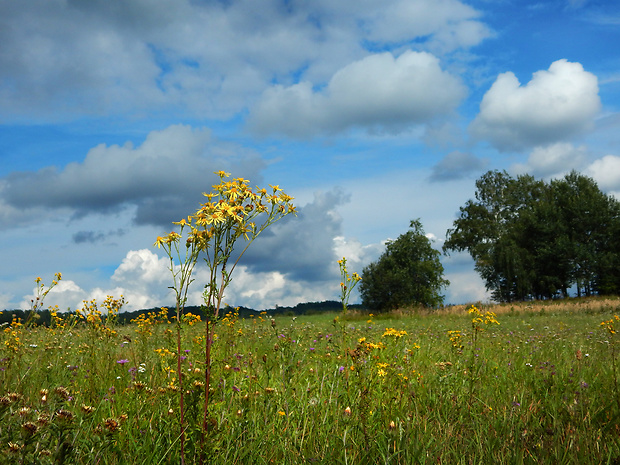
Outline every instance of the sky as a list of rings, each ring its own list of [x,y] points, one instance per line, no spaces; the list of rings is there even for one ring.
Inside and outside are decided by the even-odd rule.
[[[127,311],[173,304],[172,279],[165,254],[153,246],[156,237],[172,230],[174,222],[196,211],[217,178],[213,173],[222,169],[263,188],[275,183],[294,198],[299,214],[277,223],[252,245],[236,269],[225,299],[228,304],[263,309],[339,298],[339,258],[347,257],[349,272],[358,271],[381,256],[387,242],[408,231],[410,221],[418,218],[438,251],[463,204],[475,194],[475,180],[489,170],[505,170],[513,176],[528,173],[544,180],[560,177],[573,169],[592,177],[603,191],[620,198],[620,9],[617,2],[586,0],[88,0],[0,0],[0,309],[29,308],[38,276],[47,285],[59,271],[64,279],[47,296],[45,304],[75,310],[86,300],[125,295]],[[460,304],[489,298],[467,252],[440,257],[450,284],[444,291],[446,303]],[[199,305],[207,274],[200,264],[187,303]]]

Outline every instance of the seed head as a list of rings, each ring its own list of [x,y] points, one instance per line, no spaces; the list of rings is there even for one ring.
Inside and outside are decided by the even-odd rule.
[[[104,425],[107,430],[111,433],[119,432],[120,428],[120,423],[116,420],[112,418],[109,418],[105,420]]]
[[[63,421],[68,422],[72,422],[74,418],[74,414],[70,411],[63,409],[61,409],[56,412],[56,417]]]
[[[23,424],[22,427],[27,434],[30,435],[34,435],[36,432],[38,428],[36,424],[32,422],[27,422]]]

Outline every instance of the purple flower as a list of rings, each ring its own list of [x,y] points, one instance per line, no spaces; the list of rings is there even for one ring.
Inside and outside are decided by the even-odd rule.
[[[340,366],[339,368],[339,372],[343,372],[344,370],[344,366]]]
[[[232,388],[235,392],[240,392],[240,389],[235,385],[233,385]]]
[[[115,362],[122,365],[129,362],[129,360],[125,359],[120,359],[122,360],[117,360],[119,361]]]

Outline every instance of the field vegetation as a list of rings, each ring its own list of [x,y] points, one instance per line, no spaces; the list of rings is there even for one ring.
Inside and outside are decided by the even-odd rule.
[[[374,316],[357,310],[296,317],[261,315],[243,319],[231,311],[212,326],[210,403],[206,435],[202,433],[205,373],[205,322],[188,312],[181,316],[180,326],[185,419],[180,421],[176,321],[168,319],[168,310],[141,315],[129,325],[115,324],[123,300],[110,297],[103,305],[92,301],[76,314],[53,314],[52,324],[46,327],[15,320],[3,326],[0,364],[0,463],[177,464],[181,462],[180,425],[184,425],[186,463],[323,463],[327,464],[392,463],[617,463],[620,459],[620,396],[617,384],[617,362],[620,300],[595,298],[497,305],[456,306],[432,312],[403,310]]]

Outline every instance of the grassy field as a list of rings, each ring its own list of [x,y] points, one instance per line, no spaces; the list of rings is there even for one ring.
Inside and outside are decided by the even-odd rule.
[[[617,385],[618,351],[616,328],[620,330],[620,299],[602,299],[484,307],[471,314],[465,306],[424,314],[397,313],[388,315],[337,314],[271,318],[265,314],[245,320],[230,314],[217,324],[209,412],[209,430],[201,440],[204,376],[204,323],[187,316],[181,326],[183,345],[182,356],[186,463],[306,463],[310,464],[519,463],[620,463],[620,396]],[[0,363],[0,463],[180,464],[180,390],[176,372],[176,325],[157,313],[124,327],[97,318],[55,317],[52,327],[29,327],[18,322],[3,327]]]

